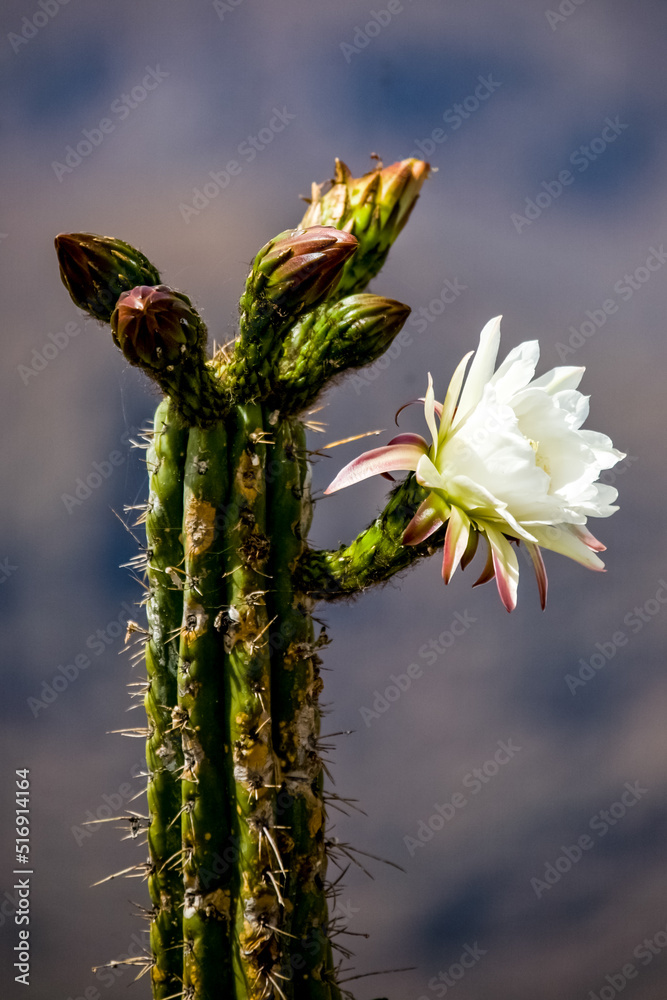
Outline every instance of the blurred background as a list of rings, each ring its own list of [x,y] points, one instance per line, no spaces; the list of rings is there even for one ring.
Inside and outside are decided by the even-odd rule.
[[[380,156],[385,164],[416,154],[437,168],[372,290],[405,301],[413,309],[400,353],[330,391],[313,446],[392,424],[397,407],[423,393],[428,370],[441,390],[488,318],[503,313],[503,354],[522,340],[540,338],[543,371],[561,363],[587,366],[582,389],[593,397],[588,427],[607,433],[629,457],[604,479],[620,489],[620,513],[591,527],[608,546],[605,576],[548,552],[549,606],[542,614],[531,569],[522,563],[518,610],[508,616],[492,585],[473,591],[471,571],[443,588],[438,557],[354,603],[319,609],[333,640],[325,659],[326,732],[349,730],[332,756],[337,793],[357,799],[367,815],[333,815],[334,835],[405,869],[367,860],[369,874],[351,868],[335,912],[356,952],[356,975],[411,966],[410,971],[349,982],[359,1000],[382,997],[517,1000],[661,1000],[667,979],[666,768],[664,647],[667,601],[664,517],[665,329],[667,258],[665,6],[655,0],[543,0],[383,0],[325,5],[250,0],[174,3],[85,0],[4,0],[1,31],[2,110],[0,256],[4,374],[0,598],[3,610],[0,941],[4,995],[49,1000],[149,997],[148,982],[126,968],[93,972],[91,967],[139,951],[143,926],[132,903],[147,904],[145,884],[120,878],[92,889],[90,884],[145,857],[110,824],[82,825],[118,813],[141,788],[142,742],[107,733],[143,723],[138,713],[127,716],[127,684],[141,675],[121,652],[126,617],[138,617],[139,589],[125,568],[138,546],[116,515],[145,496],[145,467],[131,444],[159,400],[147,381],[124,363],[105,330],[77,311],[59,280],[52,238],[59,232],[88,231],[119,237],[143,249],[169,283],[191,294],[218,343],[234,336],[241,285],[258,246],[300,219],[311,183],[329,178],[337,155],[359,176]],[[31,769],[31,988],[14,982],[13,798],[16,769]],[[383,505],[386,484],[378,478],[318,502],[312,540],[333,547],[360,531]],[[313,478],[319,495],[338,469],[365,447],[357,441],[316,461]],[[423,430],[417,407],[403,415],[402,429]]]

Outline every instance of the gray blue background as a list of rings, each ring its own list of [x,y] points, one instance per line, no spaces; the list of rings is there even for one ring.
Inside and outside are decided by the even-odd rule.
[[[368,861],[373,880],[351,868],[336,913],[349,932],[358,974],[411,966],[411,971],[349,983],[360,999],[441,997],[432,980],[474,951],[478,959],[445,995],[467,1000],[661,999],[667,978],[665,597],[665,341],[667,212],[665,135],[667,10],[658,2],[542,2],[476,0],[309,3],[114,2],[5,2],[1,18],[2,113],[0,243],[2,351],[2,726],[0,891],[11,896],[13,771],[28,766],[33,781],[31,987],[15,985],[10,962],[17,929],[0,906],[3,995],[53,1000],[149,996],[146,978],[127,991],[134,972],[95,975],[90,968],[134,950],[141,927],[128,901],[147,902],[144,884],[120,879],[91,890],[91,882],[144,859],[110,824],[80,825],[140,788],[141,742],[106,733],[142,722],[138,711],[127,715],[127,683],[141,676],[121,652],[119,617],[140,598],[127,568],[137,544],[113,513],[142,500],[145,472],[140,453],[128,446],[158,402],[152,387],[124,363],[103,328],[83,319],[60,284],[52,240],[57,232],[82,230],[118,236],[142,248],[170,283],[192,295],[218,343],[233,336],[242,281],[257,247],[299,219],[312,182],[329,178],[337,155],[359,176],[377,153],[387,164],[423,148],[436,170],[373,289],[413,307],[401,353],[362,381],[348,379],[328,394],[311,447],[373,429],[391,429],[396,408],[423,393],[428,370],[441,390],[488,318],[503,313],[503,353],[524,339],[540,338],[543,371],[562,362],[587,366],[582,389],[592,397],[589,427],[608,433],[629,458],[606,480],[619,486],[621,512],[592,526],[608,546],[604,576],[548,552],[549,605],[542,614],[531,569],[522,563],[518,610],[508,616],[492,585],[472,592],[470,571],[443,588],[438,557],[356,603],[321,609],[333,641],[325,655],[326,732],[350,730],[331,755],[338,794],[358,799],[367,815],[333,815],[335,836],[402,866],[405,871]],[[318,502],[312,541],[325,547],[353,537],[382,506],[386,483],[377,479]],[[593,844],[547,891],[530,884],[585,834]],[[313,467],[317,495],[365,442],[339,447]],[[405,845],[457,792],[466,802],[420,849]],[[242,168],[194,214],[181,210],[232,159]],[[494,757],[500,740],[521,748],[478,789],[468,775]],[[42,709],[33,703],[78,655],[91,661]],[[55,166],[105,119],[101,140],[68,173]],[[620,801],[627,782],[645,790],[603,834],[600,813]],[[372,718],[373,702],[413,663],[411,686]],[[108,473],[81,503],[65,502],[96,468]],[[566,681],[597,655],[590,680],[572,690]],[[417,407],[403,415],[403,429],[424,430]],[[434,661],[423,648],[443,633],[445,646]],[[472,98],[481,78],[494,83],[483,100]],[[463,618],[470,624],[451,642],[450,625]],[[559,191],[553,181],[566,169],[572,180]],[[150,69],[155,88],[135,94]]]

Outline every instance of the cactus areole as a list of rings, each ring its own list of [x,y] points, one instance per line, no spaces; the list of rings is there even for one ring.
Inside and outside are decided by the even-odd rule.
[[[320,725],[320,649],[327,640],[311,619],[315,603],[352,596],[402,570],[443,541],[438,535],[423,546],[403,546],[402,535],[426,493],[411,476],[394,490],[384,511],[355,541],[335,552],[310,549],[307,540],[313,510],[303,416],[334,377],[373,362],[390,346],[410,312],[402,303],[364,292],[408,218],[430,169],[426,163],[411,158],[355,179],[340,161],[330,185],[314,185],[311,202],[299,228],[279,234],[258,252],[241,297],[238,335],[232,348],[206,356],[207,329],[186,295],[167,286],[144,255],[121,240],[80,233],[56,237],[62,279],[76,304],[112,327],[113,339],[129,363],[140,367],[165,393],[146,438],[150,493],[143,513],[146,632],[139,629],[147,669],[143,696],[147,718],[148,807],[146,872],[151,902],[149,968],[154,998],[195,1000],[339,1000],[345,994],[327,902],[335,875],[327,877],[327,864],[343,849],[327,836]]]

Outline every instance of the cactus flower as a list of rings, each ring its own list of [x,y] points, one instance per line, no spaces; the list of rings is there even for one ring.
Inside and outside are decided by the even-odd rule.
[[[463,569],[474,556],[480,534],[488,541],[488,559],[476,586],[495,577],[501,601],[509,612],[515,608],[519,568],[513,543],[523,542],[535,567],[542,607],[546,604],[547,580],[540,549],[544,547],[573,558],[594,571],[605,568],[597,553],[606,548],[586,529],[587,517],[607,517],[615,511],[616,488],[597,482],[599,474],[625,457],[603,433],[580,429],[588,414],[588,399],[576,390],[585,369],[562,366],[534,379],[539,353],[538,341],[528,341],[514,348],[494,372],[500,339],[500,316],[485,325],[467,377],[464,372],[473,351],[463,358],[453,375],[443,404],[436,403],[431,375],[423,402],[432,444],[414,432],[400,434],[384,447],[369,451],[347,464],[324,493],[330,493],[371,476],[401,470],[413,471],[419,484],[430,491],[403,533],[403,545],[419,545],[446,523],[442,575],[447,584],[460,563]]]

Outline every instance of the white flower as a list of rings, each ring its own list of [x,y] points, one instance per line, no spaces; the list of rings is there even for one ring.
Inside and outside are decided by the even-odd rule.
[[[423,402],[432,445],[418,434],[399,434],[387,446],[366,452],[345,467],[325,492],[329,494],[375,474],[403,470],[415,471],[417,481],[430,491],[404,532],[403,544],[420,544],[446,522],[442,576],[447,584],[459,563],[465,567],[475,554],[480,533],[486,538],[489,550],[486,565],[475,586],[495,577],[500,597],[508,612],[515,608],[519,569],[513,543],[524,542],[536,571],[542,606],[546,603],[547,579],[539,546],[557,551],[597,571],[605,568],[597,553],[605,548],[586,528],[587,517],[607,517],[615,511],[616,488],[596,482],[601,472],[625,457],[603,433],[580,429],[588,414],[588,398],[576,391],[585,369],[559,366],[538,379],[533,378],[539,355],[538,341],[528,341],[516,347],[494,373],[500,338],[500,316],[486,324],[466,378],[465,370],[473,351],[464,357],[453,375],[443,404],[436,403],[431,375]]]

